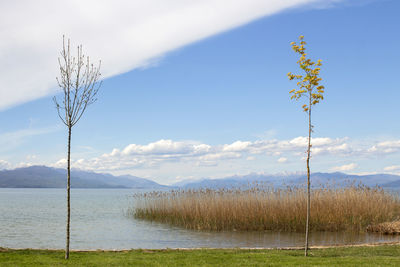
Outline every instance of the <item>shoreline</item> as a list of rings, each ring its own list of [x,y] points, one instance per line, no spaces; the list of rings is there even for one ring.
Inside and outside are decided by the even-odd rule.
[[[196,248],[174,248],[152,249],[145,248],[125,249],[71,249],[70,252],[118,252],[141,251],[147,252],[172,251],[184,251],[207,250],[304,250],[304,247],[277,247],[273,248],[253,247],[244,247],[226,248],[204,247],[198,247]],[[388,242],[366,243],[358,244],[338,245],[316,246],[310,246],[309,249],[324,249],[337,248],[366,247],[393,246],[400,245],[400,241],[395,242]],[[31,250],[34,251],[64,251],[64,249],[55,249],[47,248],[43,249],[37,248],[10,248],[0,247],[0,252],[11,251]]]

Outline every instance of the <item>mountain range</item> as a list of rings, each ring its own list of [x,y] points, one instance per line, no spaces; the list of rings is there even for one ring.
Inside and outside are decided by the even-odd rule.
[[[129,175],[115,176],[110,174],[100,173],[78,170],[71,170],[71,188],[128,188],[158,190],[162,190],[180,188],[185,189],[208,188],[227,188],[251,186],[255,184],[263,184],[275,187],[292,186],[297,186],[304,185],[306,180],[306,173],[280,174],[271,175],[265,174],[258,174],[254,173],[240,176],[239,175],[216,179],[185,180],[170,186],[159,184],[151,180]],[[62,169],[43,166],[30,166],[32,167],[19,168],[12,170],[4,170],[0,171],[0,188],[66,188],[66,170]],[[341,186],[360,183],[367,186],[380,186],[386,188],[400,188],[400,176],[388,174],[358,175],[351,175],[339,172],[329,173],[322,173],[318,172],[311,175],[311,181],[313,186],[317,187],[326,185]]]
[[[12,170],[4,170],[0,171],[0,187],[7,188],[66,188],[66,177],[67,171],[64,169],[53,168],[44,166],[30,166],[32,167],[19,168]],[[116,176],[109,174],[97,173],[78,170],[71,170],[71,188],[126,188],[149,189],[164,189],[169,187],[162,185],[150,180],[129,175],[120,176]]]
[[[240,176],[236,175],[219,179],[201,179],[196,181],[190,180],[182,181],[178,183],[174,184],[174,186],[187,189],[206,188],[218,188],[247,187],[256,184],[262,184],[274,187],[293,186],[304,185],[306,182],[306,173],[282,174],[271,175],[263,174],[251,174]],[[318,172],[311,174],[311,182],[314,187],[319,187],[328,185],[335,186],[344,186],[352,184],[362,184],[368,186],[378,186],[386,188],[400,188],[400,176],[396,175],[386,174],[360,175],[351,175],[339,172],[329,173],[322,173]]]

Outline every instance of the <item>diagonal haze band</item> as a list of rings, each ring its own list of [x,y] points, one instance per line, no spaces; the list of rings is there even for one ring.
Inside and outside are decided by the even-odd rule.
[[[0,111],[41,97],[54,94],[56,85],[53,77],[57,75],[57,65],[54,60],[57,56],[60,33],[64,33],[77,42],[84,44],[94,58],[102,58],[104,65],[102,72],[103,79],[141,67],[146,67],[164,54],[189,44],[248,23],[262,17],[272,15],[287,9],[306,5],[312,7],[326,7],[330,3],[338,2],[338,0],[215,0],[192,1],[172,0],[125,1],[121,0],[109,1],[60,1],[41,0],[39,5],[36,1],[0,1],[0,31],[2,38],[0,46],[0,85]]]

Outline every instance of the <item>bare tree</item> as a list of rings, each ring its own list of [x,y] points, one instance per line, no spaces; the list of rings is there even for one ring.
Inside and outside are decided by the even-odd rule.
[[[67,210],[66,233],[66,242],[65,259],[69,259],[70,235],[70,166],[71,140],[72,128],[80,119],[88,106],[96,101],[96,96],[102,82],[99,82],[101,61],[97,67],[90,63],[89,57],[85,57],[82,51],[82,45],[77,47],[77,56],[72,56],[70,50],[70,42],[69,38],[66,46],[64,35],[63,38],[63,48],[61,52],[61,55],[58,59],[60,70],[60,76],[56,78],[59,86],[62,89],[63,95],[60,102],[55,96],[53,99],[57,109],[58,115],[61,120],[68,128],[68,141],[67,164]]]

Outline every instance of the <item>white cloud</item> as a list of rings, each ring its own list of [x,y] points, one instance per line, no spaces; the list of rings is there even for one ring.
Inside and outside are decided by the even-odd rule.
[[[197,161],[196,166],[205,167],[213,167],[218,165],[218,162],[214,161],[211,161],[203,160],[198,162]]]
[[[0,110],[44,96],[55,93],[55,78],[58,74],[57,59],[61,44],[62,33],[73,40],[73,45],[82,44],[87,55],[91,56],[93,61],[102,60],[102,73],[104,78],[123,73],[139,67],[147,66],[166,53],[183,46],[244,24],[261,17],[271,15],[286,9],[301,6],[320,7],[337,0],[207,0],[197,1],[175,0],[148,0],[144,1],[136,0],[108,0],[62,1],[45,0],[27,1],[0,1],[0,31],[2,38],[0,45],[0,82],[2,86],[0,92]]]
[[[313,144],[312,152],[314,156],[315,155],[327,153],[332,154],[342,154],[351,153],[352,151],[351,147],[346,143],[340,143],[342,142],[338,140],[337,143],[333,144],[332,144],[329,146],[325,146],[317,147],[317,145],[315,144]]]
[[[1,160],[0,158],[0,170],[7,169],[11,167],[11,165],[8,161],[4,160]]]
[[[67,159],[65,158],[63,158],[59,160],[55,163],[51,165],[54,167],[59,168],[66,168],[67,164]]]
[[[297,146],[300,147],[306,147],[308,143],[308,139],[309,138],[305,137],[299,136],[301,137],[297,137],[287,142],[291,145]]]
[[[219,144],[211,145],[192,140],[186,141],[179,141],[163,139],[145,144],[129,144],[124,147],[111,149],[103,154],[96,152],[89,154],[73,153],[71,162],[73,168],[102,172],[109,172],[115,174],[130,174],[142,177],[156,177],[160,183],[173,182],[173,177],[182,176],[180,177],[194,176],[195,178],[212,177],[216,178],[241,173],[258,172],[263,171],[268,173],[303,169],[307,146],[303,146],[307,137],[296,137],[288,140],[276,140],[236,141],[229,144]],[[370,155],[377,153],[369,151],[371,147],[387,147],[397,142],[391,141],[374,142],[370,140],[351,140],[347,138],[334,138],[320,137],[312,140],[313,144],[312,153],[313,171],[337,171],[348,172],[353,170],[371,173],[375,171],[376,158]],[[7,157],[7,161],[0,161],[0,168],[13,168],[38,164],[62,168],[66,168],[66,159],[55,160],[50,163],[39,159],[34,155],[28,153],[24,163],[19,159]],[[379,154],[379,164],[386,163],[384,171],[392,173],[400,172],[400,165],[395,165],[400,155],[400,149],[397,154],[393,152],[389,154]],[[331,168],[330,163],[339,160],[348,160],[351,163]],[[363,164],[359,166],[354,162],[360,159]]]
[[[224,145],[223,150],[224,151],[244,151],[248,148],[251,143],[252,142],[247,142],[237,141],[233,143],[228,145]]]
[[[247,149],[250,153],[255,154],[266,153],[270,155],[279,156],[285,152],[295,152],[300,154],[306,151],[308,143],[308,138],[300,136],[289,140],[262,140],[256,141],[250,144]],[[346,142],[348,138],[338,138],[334,139],[330,138],[311,138],[312,148],[312,155],[323,154],[332,154],[349,153],[353,150]]]
[[[331,171],[350,171],[356,168],[357,166],[357,164],[353,163],[348,164],[344,165],[331,168]]]
[[[36,165],[35,164],[31,162],[21,162],[17,164],[13,167],[16,168],[23,168],[28,167]]]
[[[393,166],[388,166],[384,168],[384,171],[392,172],[393,171],[399,171],[400,169],[400,165],[391,165]]]
[[[283,163],[287,162],[287,158],[283,157],[279,158],[277,161],[279,163]]]
[[[136,155],[140,154],[157,155],[170,155],[181,154],[194,153],[198,154],[206,152],[209,150],[210,146],[203,144],[199,144],[199,145],[191,143],[185,142],[175,142],[171,140],[165,140],[163,139],[156,142],[151,143],[147,145],[141,145],[131,144],[126,147],[122,152],[123,155]],[[114,154],[117,153],[115,149]]]
[[[369,152],[372,154],[386,154],[395,153],[400,151],[400,140],[393,140],[391,141],[386,141],[380,142],[368,149],[368,153]]]
[[[236,141],[230,144],[218,145],[214,146],[194,141],[181,141],[167,140],[163,139],[143,145],[137,144],[130,144],[121,149],[115,148],[109,153],[105,153],[98,157],[75,160],[71,165],[76,168],[104,171],[111,171],[129,169],[148,169],[160,168],[166,164],[188,164],[194,166],[216,166],[223,163],[232,162],[242,159],[246,159],[246,161],[252,161],[264,156],[279,157],[276,162],[283,163],[288,162],[288,157],[302,155],[306,148],[307,142],[304,146],[304,141],[307,137],[298,137],[288,140],[269,140],[247,141]],[[346,142],[347,138],[336,139],[326,138],[316,138],[312,140],[314,154],[329,155],[346,155],[347,151],[352,151],[350,147]],[[65,158],[52,165],[55,166],[66,166]]]
[[[216,160],[227,159],[231,159],[240,158],[241,156],[241,154],[236,152],[224,152],[223,150],[223,152],[208,154],[200,157],[199,159],[203,161]]]

